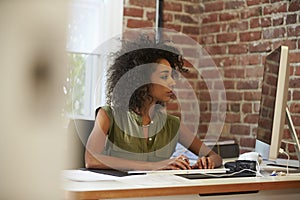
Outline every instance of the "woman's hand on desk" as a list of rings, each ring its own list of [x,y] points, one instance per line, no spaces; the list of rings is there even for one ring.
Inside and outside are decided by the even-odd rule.
[[[159,162],[160,167],[159,168],[159,169],[168,170],[178,170],[183,169],[181,170],[191,169],[189,160],[186,156],[180,155],[180,156],[173,158],[169,160]]]
[[[194,169],[212,169],[219,166],[219,159],[220,161],[219,155],[212,155],[208,156],[205,156],[198,158],[197,163],[191,167]]]

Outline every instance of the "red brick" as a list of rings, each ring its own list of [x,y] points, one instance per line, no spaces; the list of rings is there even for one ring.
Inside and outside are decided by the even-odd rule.
[[[177,32],[181,32],[181,28],[182,26],[181,25],[177,25],[169,23],[164,23],[163,26],[164,28],[177,31]]]
[[[263,39],[281,38],[284,37],[286,31],[285,28],[276,28],[272,29],[267,29],[263,31]]]
[[[225,80],[224,83],[225,90],[226,89],[234,89],[235,87],[235,83],[234,82],[229,80]]]
[[[248,22],[246,21],[242,21],[240,22],[234,22],[227,24],[226,25],[225,30],[223,31],[230,32],[236,32],[248,30]]]
[[[215,80],[213,89],[217,90],[224,89],[225,89],[225,85],[223,80],[219,80],[221,81],[216,81]]]
[[[193,26],[183,26],[182,32],[189,35],[190,34],[195,35],[199,35],[200,29],[199,31],[199,27]]]
[[[217,65],[218,66],[223,67],[230,66],[234,66],[238,64],[238,58],[235,56],[226,56],[228,57],[214,58],[215,62]]]
[[[283,16],[282,16],[278,18],[274,18],[273,21],[272,26],[279,26],[284,24],[284,20]]]
[[[257,91],[253,92],[248,92],[248,91],[244,93],[244,100],[251,101],[259,101],[261,98],[261,92],[255,92]]]
[[[244,103],[242,106],[242,112],[245,113],[252,113],[253,112],[252,109],[252,104],[250,103]]]
[[[218,24],[214,25],[205,25],[201,26],[201,34],[208,34],[213,33],[220,32],[221,28],[222,27]]]
[[[248,55],[241,55],[239,58],[239,64],[243,66],[248,65],[257,65],[261,63],[261,56],[259,55],[252,55],[246,54]],[[254,69],[257,70],[257,69],[258,68]],[[247,70],[248,72],[248,69]]]
[[[175,17],[176,22],[181,23],[194,24],[198,24],[198,21],[197,21],[191,17],[191,15],[176,14]]]
[[[267,52],[271,51],[271,46],[270,42],[260,42],[258,43],[254,42],[256,43],[251,43],[249,46],[249,51],[250,53],[259,52]]]
[[[260,108],[260,103],[254,103],[254,112],[259,112]]]
[[[229,68],[224,69],[224,77],[229,78],[245,78],[245,71],[244,69],[236,68]]]
[[[225,46],[221,46],[213,45],[215,46],[210,46],[206,48],[207,52],[211,55],[225,54],[226,52],[226,48]]]
[[[293,103],[290,105],[290,109],[289,109],[291,113],[295,113],[300,114],[300,104],[298,103]]]
[[[238,103],[230,103],[229,105],[228,103],[229,109],[229,111],[234,112],[240,112],[240,104]]]
[[[253,68],[247,68],[246,71],[246,77],[252,77],[250,78],[255,77],[259,77],[259,78],[263,76],[264,69],[261,67],[257,67]]]
[[[300,36],[300,25],[296,26],[290,26],[286,29],[289,29],[287,30],[287,34],[289,37],[296,36]]]
[[[225,9],[240,9],[245,7],[245,3],[244,0],[233,0],[235,1],[230,1],[225,3]]]
[[[203,13],[204,8],[198,4],[199,5],[195,4],[197,5],[193,4],[195,5],[184,5],[184,11],[185,13],[194,14],[199,15],[197,14]]]
[[[155,11],[147,11],[146,14],[146,16],[148,20],[152,20],[155,21],[156,15]],[[163,21],[165,21],[165,13],[163,16]]]
[[[241,119],[241,115],[240,114],[232,113],[227,113],[226,115],[225,122],[230,123],[234,123],[241,122],[240,117]]]
[[[198,49],[196,49],[191,47],[187,48],[189,47],[185,48],[182,48],[182,53],[184,57],[198,58],[199,56],[199,55],[196,50]]]
[[[235,33],[223,33],[225,34],[221,34],[217,35],[217,42],[220,43],[227,42],[236,41],[237,37],[237,34]]]
[[[260,23],[262,27],[267,27],[271,26],[272,21],[271,17],[266,17],[262,18]]]
[[[300,9],[300,2],[298,1],[294,1],[290,3],[288,9],[288,11],[292,12],[293,11],[299,11]]]
[[[258,5],[261,3],[261,0],[248,0],[246,1],[247,5],[247,6],[251,6]]]
[[[262,8],[260,7],[254,7],[256,8],[251,8],[243,10],[243,12],[241,12],[241,19],[248,19],[252,17],[257,17],[262,15]]]
[[[269,5],[264,7],[263,12],[264,15],[268,15],[274,13],[286,12],[287,10],[287,3],[272,3],[274,4],[269,4]]]
[[[240,92],[226,92],[226,97],[228,101],[241,101],[243,96]]]
[[[211,100],[210,95],[210,93],[209,92],[201,91],[200,90],[200,94],[199,97],[200,101],[210,101]]]
[[[271,3],[281,2],[283,0],[270,0],[270,4]]]
[[[289,39],[285,40],[275,41],[273,44],[274,49],[275,49],[280,46],[283,45],[287,46],[289,47],[289,51],[297,49],[297,39]]]
[[[219,17],[220,19],[220,21],[228,21],[236,19],[240,18],[239,17],[239,13],[235,12],[236,13],[221,13]]]
[[[232,124],[230,130],[231,134],[240,135],[250,135],[250,127],[246,125],[236,125]]]
[[[300,66],[296,66],[298,67],[295,67],[295,75],[300,76]]]
[[[172,22],[173,20],[173,15],[168,13],[164,13],[163,16],[163,22]]]
[[[207,103],[201,102],[199,106],[200,107],[200,111],[202,112],[209,111],[209,103]]]
[[[199,127],[199,132],[202,133],[206,133],[208,130],[208,125],[203,125],[202,123]]]
[[[247,123],[252,124],[250,123],[254,124],[257,124],[258,122],[259,117],[258,114],[249,114],[245,116],[243,120],[244,123]]]
[[[210,2],[204,3],[204,10],[205,12],[220,11],[224,9],[224,3],[222,0],[221,2],[219,1],[215,2],[210,3],[212,2]]]
[[[133,8],[124,8],[124,16],[139,17],[141,17],[142,19],[143,15],[143,9]]]
[[[131,5],[138,6],[143,8],[144,7],[148,7],[155,8],[156,6],[156,1],[152,1],[136,0],[129,0],[129,4]]]
[[[208,35],[202,36],[201,34],[200,39],[200,43],[203,44],[213,44],[217,41],[215,41],[215,36],[213,35]]]
[[[165,11],[171,11],[178,12],[182,12],[182,4],[173,2],[170,2],[164,1],[163,8]]]
[[[246,137],[242,137],[240,140],[240,146],[245,147],[249,147],[254,148],[255,146],[256,139],[251,137],[252,138]]]
[[[300,116],[292,116],[292,121],[293,119],[294,126],[300,126]]]
[[[228,49],[229,47],[228,52],[231,54],[236,54],[247,53],[248,51],[248,46],[244,44],[245,45],[239,44],[235,45],[229,45]]]
[[[300,61],[300,51],[298,52],[290,52],[289,55],[289,62],[292,63],[299,63]]]
[[[261,39],[261,31],[254,31],[252,32],[248,32],[240,33],[240,41],[253,41]]]
[[[190,46],[194,46],[196,43],[197,42],[191,39],[192,38],[187,37],[184,35],[177,34],[173,36],[172,37],[172,41],[176,44],[186,45]]]
[[[211,114],[206,113],[202,113],[200,116],[200,123],[206,122],[210,122],[211,120]]]
[[[237,89],[244,89],[249,90],[258,89],[258,81],[251,81],[247,80],[245,81],[238,81],[237,84]]]
[[[295,91],[297,90],[293,91],[292,95],[293,99],[298,100],[300,100],[300,91]]]
[[[196,90],[197,90],[201,93],[206,94],[206,92],[208,92],[207,80],[206,82],[202,77],[201,80],[198,81],[196,86]]]
[[[136,28],[149,27],[153,27],[153,22],[141,20],[128,19],[127,22],[127,27],[132,28]]]
[[[202,17],[202,24],[206,24],[210,23],[215,22],[218,20],[218,15],[214,13],[213,14],[205,15]]]
[[[189,100],[194,98],[195,93],[187,90],[181,90],[179,91],[178,92],[178,97],[180,97],[181,103],[184,102],[188,101]],[[186,110],[190,110],[191,108],[190,109],[191,105],[190,107],[191,104],[187,103],[182,104],[180,105],[181,107],[181,109]]]
[[[206,58],[203,58],[199,60],[198,67],[202,67],[200,68],[205,67],[212,67],[213,66],[214,68],[215,64],[211,59],[210,57]]]
[[[286,18],[286,24],[295,24],[297,20],[297,14],[288,14]]]
[[[300,77],[296,78],[290,79],[289,83],[289,87],[292,88],[300,88]]]
[[[203,78],[208,79],[217,79],[221,78],[220,75],[217,70],[213,69],[209,70],[201,70],[201,74]]]
[[[261,26],[260,22],[260,18],[254,18],[250,19],[250,28],[253,28],[251,29],[256,28]]]

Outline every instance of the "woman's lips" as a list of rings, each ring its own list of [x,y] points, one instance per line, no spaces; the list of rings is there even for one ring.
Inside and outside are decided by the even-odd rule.
[[[175,95],[172,91],[168,91],[170,92],[167,92],[167,95],[171,98],[173,99],[177,97]]]
[[[168,92],[167,93],[167,94],[172,95],[173,95],[175,94],[171,91],[170,91]]]

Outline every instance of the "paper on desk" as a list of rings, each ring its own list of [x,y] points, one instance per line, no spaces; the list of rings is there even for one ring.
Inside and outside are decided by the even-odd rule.
[[[119,181],[128,184],[133,184],[141,186],[158,186],[167,184],[168,185],[175,185],[182,184],[186,180],[188,180],[181,177],[175,175],[169,174],[149,174],[145,175],[135,175],[124,177],[123,178],[118,180]]]
[[[64,170],[62,173],[63,178],[64,178],[75,181],[84,182],[100,181],[109,180],[117,180],[119,177],[103,174],[101,174],[89,171],[77,170]]]

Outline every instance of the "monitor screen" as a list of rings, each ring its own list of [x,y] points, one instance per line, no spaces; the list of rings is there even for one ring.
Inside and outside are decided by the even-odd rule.
[[[286,107],[288,87],[289,76],[288,53],[288,47],[282,46],[272,52],[266,57],[264,69],[264,74],[262,84],[262,89],[260,107],[256,142],[255,151],[261,154],[263,159],[272,160],[276,160],[278,155],[279,150],[284,129],[286,112]]]

